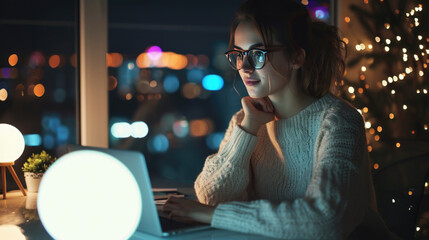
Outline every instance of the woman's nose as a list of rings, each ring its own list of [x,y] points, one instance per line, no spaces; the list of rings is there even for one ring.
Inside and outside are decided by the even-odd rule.
[[[243,57],[243,61],[242,68],[240,68],[247,72],[251,72],[255,70],[253,66],[251,65],[249,61],[249,57],[248,55],[244,55]]]

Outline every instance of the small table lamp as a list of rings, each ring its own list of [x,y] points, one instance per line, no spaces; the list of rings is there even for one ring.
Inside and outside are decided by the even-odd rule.
[[[11,125],[2,123],[0,125],[0,161],[2,180],[3,195],[3,199],[6,199],[6,191],[7,193],[6,184],[6,167],[12,175],[14,179],[24,196],[26,196],[26,192],[22,185],[13,168],[14,162],[16,160],[20,157],[24,150],[25,144],[24,138],[20,131],[15,127]]]
[[[53,239],[71,240],[114,239],[129,239],[137,228],[140,221],[142,208],[142,200],[139,186],[133,174],[121,161],[114,157],[102,152],[91,150],[80,150],[63,155],[50,166],[41,181],[37,199],[37,209],[42,224]]]

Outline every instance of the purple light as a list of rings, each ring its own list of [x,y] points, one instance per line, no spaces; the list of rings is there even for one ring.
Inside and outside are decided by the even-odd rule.
[[[147,50],[147,54],[150,60],[151,59],[153,61],[157,61],[162,55],[162,49],[158,46],[152,46]]]
[[[325,19],[326,15],[326,14],[323,10],[319,9],[315,11],[315,15],[317,19]]]
[[[2,76],[3,74],[3,78],[10,78],[11,73],[11,69],[9,68],[2,68],[1,71]]]

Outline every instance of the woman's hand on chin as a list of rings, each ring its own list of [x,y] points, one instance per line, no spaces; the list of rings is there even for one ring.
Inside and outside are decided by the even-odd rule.
[[[265,124],[275,119],[275,113],[273,105],[268,97],[260,98],[252,98],[248,96],[243,97],[241,101],[243,109],[245,115],[240,125],[243,129],[251,134],[256,135],[260,127]]]

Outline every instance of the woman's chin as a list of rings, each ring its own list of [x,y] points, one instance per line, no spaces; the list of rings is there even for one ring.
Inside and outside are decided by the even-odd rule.
[[[269,95],[264,93],[252,91],[247,91],[249,96],[252,98],[263,98],[268,96]]]

